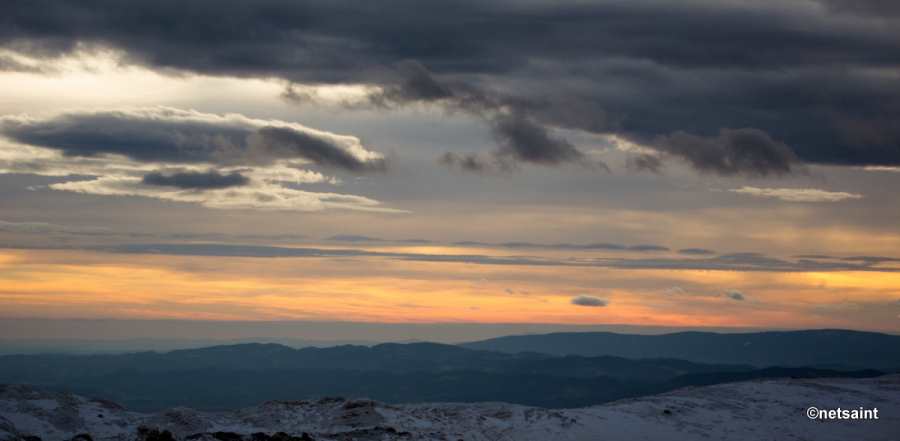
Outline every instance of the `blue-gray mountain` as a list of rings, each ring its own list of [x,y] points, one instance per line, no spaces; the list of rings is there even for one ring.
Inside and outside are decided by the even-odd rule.
[[[860,357],[843,360],[861,369],[851,370],[797,365],[761,368],[750,364],[707,364],[669,358],[628,359],[614,356],[547,355],[534,352],[511,353],[477,350],[458,346],[428,343],[384,344],[371,347],[347,345],[327,348],[296,349],[276,344],[246,344],[173,351],[94,355],[9,355],[0,357],[0,383],[20,383],[112,399],[138,410],[154,410],[175,406],[188,406],[203,409],[232,409],[274,399],[292,400],[330,396],[367,397],[392,403],[405,402],[451,401],[458,402],[500,401],[547,407],[572,407],[592,405],[629,397],[653,394],[691,385],[703,385],[759,378],[792,377],[867,377],[881,375],[882,371],[861,368],[889,365],[894,354],[888,353],[877,362],[867,366]],[[817,351],[839,351],[842,340],[833,340],[830,345],[820,344],[812,348]],[[534,338],[560,338],[553,335]],[[623,339],[637,336],[616,335]]]
[[[463,344],[467,348],[508,353],[533,352],[551,355],[614,356],[637,359],[652,358],[674,358],[700,363],[748,364],[759,367],[778,366],[803,366],[844,369],[866,368],[892,370],[900,369],[900,336],[878,333],[842,330],[805,330],[799,331],[742,333],[726,334],[703,332],[686,332],[658,335],[639,335],[596,332],[508,336]]]

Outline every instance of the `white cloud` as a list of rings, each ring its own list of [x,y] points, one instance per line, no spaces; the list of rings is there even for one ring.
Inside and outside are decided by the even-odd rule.
[[[48,187],[55,190],[98,195],[117,196],[138,196],[185,203],[195,203],[211,209],[249,209],[299,211],[318,211],[333,208],[368,211],[393,212],[403,211],[382,207],[378,201],[361,196],[336,193],[323,193],[298,190],[267,182],[256,182],[247,186],[219,189],[209,189],[205,190],[158,187],[144,185],[140,177],[118,176],[102,176],[92,180],[74,181],[52,184]]]
[[[879,172],[887,172],[900,173],[900,167],[884,166],[866,166],[862,168],[866,171]]]
[[[738,189],[732,189],[728,191],[757,197],[772,198],[792,202],[836,202],[851,199],[858,199],[863,198],[863,195],[854,193],[842,192],[832,192],[819,189],[809,188],[762,188],[749,186],[745,186]]]

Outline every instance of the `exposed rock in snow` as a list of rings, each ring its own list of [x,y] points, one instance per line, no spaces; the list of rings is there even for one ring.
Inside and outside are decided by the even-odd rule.
[[[181,407],[154,414],[132,413],[112,403],[68,394],[39,391],[26,386],[0,386],[0,440],[33,440],[34,435],[45,441],[70,440],[83,433],[94,441],[115,440],[167,441],[171,440],[228,441],[448,440],[452,441],[641,440],[896,440],[900,430],[900,375],[868,379],[766,380],[692,388],[655,396],[626,400],[589,408],[554,410],[499,403],[459,404],[452,403],[389,405],[367,400],[324,399],[308,401],[279,401],[231,412],[201,412]],[[805,413],[811,405],[823,410],[838,409],[878,408],[879,420],[810,420]]]

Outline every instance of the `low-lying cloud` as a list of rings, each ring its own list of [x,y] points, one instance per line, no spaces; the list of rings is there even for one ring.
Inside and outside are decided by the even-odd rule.
[[[237,114],[220,115],[165,107],[146,108],[69,112],[45,118],[18,116],[0,117],[0,135],[18,143],[57,150],[69,157],[93,157],[106,154],[121,155],[140,162],[189,163],[209,163],[221,165],[265,165],[280,160],[296,160],[319,166],[353,171],[380,170],[385,166],[382,155],[364,148],[358,138],[316,130],[294,123],[253,119]]]
[[[835,192],[812,188],[762,188],[749,186],[746,186],[728,191],[762,198],[771,198],[789,202],[838,202],[846,200],[861,199],[863,195],[854,193],[844,192]]]
[[[570,303],[577,306],[592,307],[606,307],[609,303],[607,300],[596,297],[584,295],[579,295],[571,299]]]
[[[365,257],[390,259],[413,262],[428,262],[461,263],[483,265],[629,269],[702,270],[784,272],[874,271],[881,272],[898,272],[900,268],[878,265],[882,262],[862,261],[820,261],[805,259],[792,260],[766,256],[758,253],[740,253],[707,258],[642,258],[596,257],[575,259],[528,256],[507,256],[472,254],[445,254],[377,251],[365,249],[343,248],[282,247],[261,245],[237,245],[213,243],[201,244],[194,243],[190,244],[173,243],[151,244],[138,243],[89,247],[93,250],[133,254],[155,254],[201,256],[221,256],[266,258],[339,257]]]
[[[317,211],[332,208],[374,211],[399,211],[384,207],[377,201],[363,196],[302,190],[297,185],[315,183],[337,185],[341,181],[308,167],[347,173],[361,173],[385,170],[384,156],[364,147],[358,138],[321,131],[285,121],[252,119],[238,114],[212,114],[166,107],[73,111],[45,117],[0,116],[0,143],[0,173],[20,173],[53,176],[73,176],[74,180],[48,185],[48,189],[97,195],[146,197],[178,202],[199,204],[209,208]]]
[[[735,301],[742,301],[746,300],[744,295],[741,291],[735,290],[729,290],[724,293],[725,297]]]

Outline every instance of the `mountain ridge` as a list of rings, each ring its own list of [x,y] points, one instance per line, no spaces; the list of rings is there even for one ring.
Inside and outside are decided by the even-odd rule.
[[[466,348],[510,353],[529,352],[558,356],[569,355],[593,356],[608,355],[633,359],[656,358],[673,358],[701,363],[748,364],[758,367],[781,366],[798,366],[843,368],[850,369],[869,368],[893,371],[900,369],[900,335],[836,329],[749,332],[745,333],[721,333],[690,331],[656,335],[624,334],[609,332],[572,332],[507,336],[459,344]]]
[[[710,364],[670,358],[631,359],[615,356],[557,356],[534,353],[509,354],[435,343],[388,343],[370,347],[347,345],[325,348],[294,348],[272,343],[245,343],[197,349],[121,354],[79,355],[0,355],[0,383],[22,383],[114,398],[140,410],[154,410],[173,405],[183,405],[206,409],[231,409],[271,398],[311,398],[331,395],[366,396],[389,402],[454,401],[474,402],[499,400],[543,407],[576,407],[668,391],[680,387],[768,377],[869,377],[883,375],[882,371],[867,369],[843,370],[784,366],[762,369],[746,364]]]

